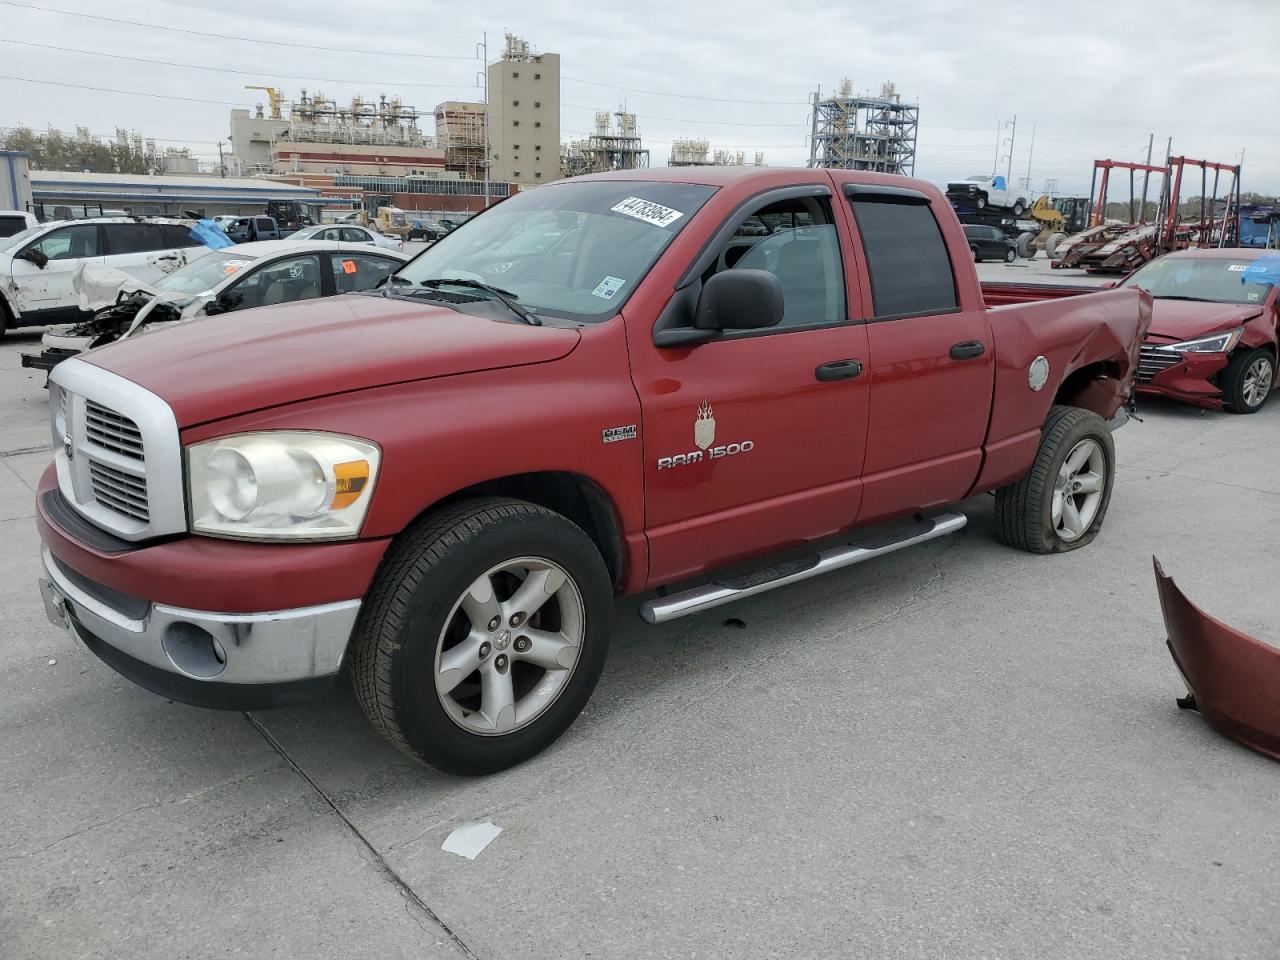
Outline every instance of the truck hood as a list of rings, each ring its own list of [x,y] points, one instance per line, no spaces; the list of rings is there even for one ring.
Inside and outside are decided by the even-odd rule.
[[[178,325],[91,351],[83,359],[146,387],[170,404],[181,428],[297,401],[409,381],[552,361],[570,354],[581,338],[576,330],[510,322],[462,313],[432,303],[356,295],[262,308]]]
[[[1238,326],[1260,315],[1261,310],[1259,306],[1198,301],[1155,299],[1153,305],[1153,320],[1147,336],[1157,339],[1166,339],[1171,342],[1180,342]]]

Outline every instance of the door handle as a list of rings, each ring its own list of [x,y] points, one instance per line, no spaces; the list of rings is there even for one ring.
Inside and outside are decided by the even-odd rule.
[[[957,343],[951,346],[949,353],[951,358],[957,360],[962,360],[973,359],[982,356],[985,351],[985,345],[980,341],[973,340]]]
[[[846,359],[826,363],[819,366],[815,369],[815,376],[818,381],[824,382],[855,378],[862,373],[862,364],[857,359]]]

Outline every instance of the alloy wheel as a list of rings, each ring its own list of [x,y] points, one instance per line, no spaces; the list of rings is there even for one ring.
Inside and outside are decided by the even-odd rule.
[[[563,567],[545,558],[520,557],[496,565],[474,580],[454,605],[437,640],[434,684],[441,703],[452,722],[470,733],[486,736],[505,735],[538,719],[567,687],[582,650],[586,620],[584,603],[578,587]]]
[[[1264,355],[1256,358],[1247,368],[1242,384],[1242,392],[1244,401],[1250,409],[1254,409],[1261,405],[1267,398],[1272,388],[1274,376],[1274,367],[1271,359]]]
[[[1098,512],[1106,486],[1107,459],[1102,447],[1095,439],[1085,438],[1074,446],[1065,459],[1055,481],[1052,503],[1052,521],[1056,532],[1063,541],[1072,542],[1083,536],[1089,529]]]

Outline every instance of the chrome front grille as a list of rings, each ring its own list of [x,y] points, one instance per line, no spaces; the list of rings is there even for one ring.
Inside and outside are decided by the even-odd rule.
[[[1160,373],[1181,362],[1182,358],[1180,354],[1168,348],[1144,342],[1140,350],[1140,359],[1136,379],[1138,383],[1149,383]]]
[[[149,522],[150,517],[145,476],[137,477],[90,457],[88,467],[92,491],[97,502],[144,523]]]
[[[100,447],[113,451],[123,456],[141,461],[145,461],[143,441],[141,433],[134,421],[103,405],[91,400],[86,400],[85,409],[85,425],[86,439]]]
[[[74,357],[58,365],[51,374],[50,416],[60,490],[71,506],[92,523],[124,539],[138,541],[187,531],[184,501],[180,445],[174,412],[162,399],[134,382]]]

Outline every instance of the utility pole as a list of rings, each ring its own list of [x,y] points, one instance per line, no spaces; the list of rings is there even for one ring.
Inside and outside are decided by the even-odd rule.
[[[1006,157],[1007,164],[1006,175],[1006,188],[1012,183],[1012,178],[1011,174],[1012,168],[1013,151],[1016,138],[1016,126],[1017,120],[1015,115],[1012,121],[1006,122],[1004,126],[1009,129],[1010,134],[1007,140],[1005,141],[1008,145],[1008,153]]]
[[[1036,128],[1034,122],[1031,136],[1031,140],[1028,157],[1026,182],[1028,194],[1032,193],[1032,181],[1031,177],[1032,163],[1032,158],[1034,150],[1034,144]]]
[[[1144,174],[1141,205],[1139,213],[1139,221],[1145,223],[1146,221],[1146,210],[1145,206],[1147,201],[1150,170],[1146,170]],[[1149,141],[1146,162],[1147,167],[1152,165],[1154,133],[1149,135]]]
[[[477,57],[482,60],[483,69],[478,76],[482,78],[484,110],[483,119],[484,155],[483,159],[484,175],[484,209],[488,208],[490,204],[490,165],[489,108],[488,73],[487,40],[487,31],[483,31],[482,36],[482,41],[477,44]]]

